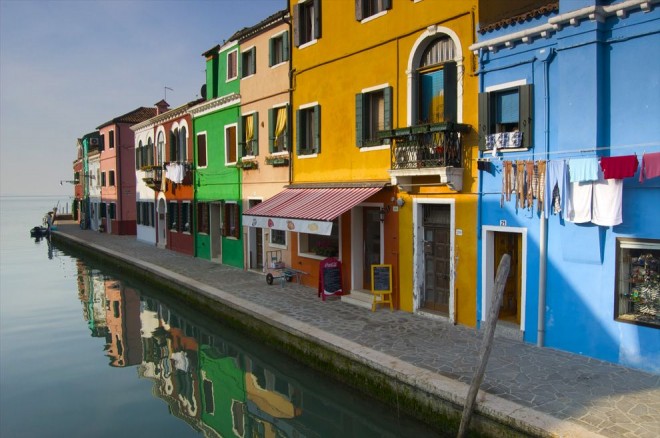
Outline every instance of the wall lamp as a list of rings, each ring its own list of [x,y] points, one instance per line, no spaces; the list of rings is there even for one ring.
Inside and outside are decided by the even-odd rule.
[[[390,209],[389,205],[385,207],[381,207],[379,211],[379,216],[380,222],[384,222],[385,218],[385,216],[390,210]]]

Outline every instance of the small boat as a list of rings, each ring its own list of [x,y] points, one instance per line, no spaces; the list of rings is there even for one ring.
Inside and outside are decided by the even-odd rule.
[[[41,238],[46,237],[49,235],[49,231],[47,227],[39,226],[34,226],[30,231],[30,236],[33,238]]]

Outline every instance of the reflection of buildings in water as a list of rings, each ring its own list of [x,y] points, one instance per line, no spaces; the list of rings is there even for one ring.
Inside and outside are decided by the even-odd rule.
[[[90,268],[80,261],[77,261],[77,279],[78,295],[82,305],[83,318],[87,323],[93,337],[106,337],[107,333],[106,316],[106,310],[105,305],[106,301],[105,290],[105,281],[103,276],[98,270]]]
[[[106,280],[105,285],[106,305],[106,319],[108,330],[106,350],[112,366],[122,367],[140,364],[142,360],[142,349],[140,333],[140,301],[137,292],[133,289],[122,285],[119,281],[111,280]]]

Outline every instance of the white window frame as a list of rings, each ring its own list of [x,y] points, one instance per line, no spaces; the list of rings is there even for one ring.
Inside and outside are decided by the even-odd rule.
[[[184,200],[182,201],[181,202],[181,207],[180,212],[183,212],[186,204],[188,205],[188,231],[185,230],[185,224],[181,222],[181,232],[184,234],[190,235],[192,232],[193,227],[192,224],[193,215],[192,206],[192,202],[188,200]]]
[[[299,160],[300,159],[316,158],[318,157],[318,153],[316,153],[301,155],[298,153],[297,146],[299,142],[299,139],[297,139],[295,154]],[[320,107],[318,100],[314,102],[303,104],[298,106],[298,110],[303,110],[318,106]],[[319,135],[320,137],[320,132]]]
[[[284,39],[284,35],[289,31],[285,30],[273,35],[269,38],[269,57],[271,56],[270,53],[271,47],[270,40],[279,39]],[[284,60],[269,67],[272,68],[270,69],[276,68],[288,62],[288,60]],[[289,47],[289,52],[291,51],[291,47]],[[290,52],[289,54],[289,60],[290,58]]]
[[[253,116],[259,112],[257,110],[253,110],[242,114],[241,117],[241,123],[243,123],[245,117],[249,116]],[[246,134],[245,129],[242,129],[242,132],[243,138],[239,139],[237,139],[237,148],[239,143],[244,142],[242,143],[246,143],[244,135],[245,136]],[[245,155],[240,158],[255,159],[256,155],[252,154],[253,155]],[[257,130],[260,128],[255,123],[254,129]],[[259,141],[258,136],[257,137],[257,141]]]
[[[257,62],[256,57],[257,56],[256,51],[256,47],[257,46],[253,45],[246,48],[242,49],[240,54],[241,58],[241,64],[240,62],[241,68],[241,80],[249,78],[255,75],[256,73],[256,66]],[[249,52],[251,52],[254,50],[252,57],[254,57],[254,61],[255,71],[248,75],[243,76],[243,73],[245,69],[245,64],[243,61],[243,56]]]
[[[312,35],[310,41],[308,41],[299,45],[298,48],[300,50],[313,45],[317,43],[318,42],[318,38],[314,38],[314,29],[312,26],[311,33]],[[299,6],[301,4],[308,3],[312,3],[312,4],[311,8],[314,9],[313,0],[299,0],[298,2]],[[314,13],[312,13],[312,23],[314,20]],[[300,32],[300,29],[297,30]]]
[[[269,235],[268,242],[269,240],[269,246],[274,248],[283,249],[287,249],[289,240],[288,233],[289,235],[288,231],[282,230],[277,230],[271,229]],[[272,239],[272,235],[273,231],[280,231],[284,233],[284,244],[276,243],[274,243]]]
[[[201,131],[196,134],[196,146],[197,162],[199,162],[199,156],[198,152],[199,150],[199,146],[198,142],[199,136],[204,136],[206,141],[205,142],[205,147],[206,165],[204,166],[199,166],[196,168],[200,169],[204,169],[208,167],[208,163],[209,159],[208,154],[208,138],[207,131]]]
[[[367,94],[386,89],[391,86],[389,83],[382,84],[370,87],[364,88],[361,90],[361,94]],[[377,151],[386,149],[390,150],[390,145],[385,143],[384,144],[358,148],[362,152],[366,152]],[[392,93],[394,95],[394,89]],[[392,113],[395,111],[392,109]]]

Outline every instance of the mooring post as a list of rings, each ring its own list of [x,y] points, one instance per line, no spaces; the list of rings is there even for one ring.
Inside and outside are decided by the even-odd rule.
[[[499,312],[502,301],[504,288],[506,283],[510,268],[510,254],[504,254],[501,259],[498,268],[493,289],[491,303],[482,341],[479,366],[475,372],[466,400],[457,437],[462,438],[466,435],[478,390],[482,382],[491,349]]]

